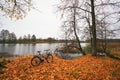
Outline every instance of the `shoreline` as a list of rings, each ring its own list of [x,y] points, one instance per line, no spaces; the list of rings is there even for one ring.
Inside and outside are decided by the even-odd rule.
[[[4,52],[0,52],[0,59],[4,59],[2,58],[8,59],[12,59],[19,56],[20,55],[15,55],[10,53]]]

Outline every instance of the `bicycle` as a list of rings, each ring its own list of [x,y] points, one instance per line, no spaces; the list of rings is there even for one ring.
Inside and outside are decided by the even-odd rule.
[[[50,49],[46,50],[43,50],[47,53],[45,54],[41,54],[41,51],[36,51],[40,54],[34,56],[31,60],[32,67],[33,66],[37,66],[44,62],[46,60],[48,63],[53,62],[53,56],[50,52]]]

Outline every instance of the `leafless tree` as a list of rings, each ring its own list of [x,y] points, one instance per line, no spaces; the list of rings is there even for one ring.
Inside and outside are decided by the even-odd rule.
[[[64,28],[66,36],[67,37],[70,39],[71,38],[77,41],[77,46],[72,46],[78,49],[78,51],[79,49],[81,53],[82,52],[84,56],[85,54],[85,53],[82,48],[80,43],[80,39],[78,35],[79,32],[78,32],[80,28],[78,28],[78,25],[79,19],[81,16],[79,14],[79,9],[75,8],[78,7],[79,3],[79,0],[65,0],[58,6],[59,9],[62,13],[62,17],[64,17],[63,20],[64,20],[63,25],[62,29],[63,28]],[[65,3],[63,2],[65,1]]]
[[[107,39],[111,37],[114,37],[115,35],[115,34],[110,28],[109,30],[109,26],[110,24],[106,22],[106,21],[102,19],[102,22],[101,20],[97,21],[96,19],[97,26],[97,30],[96,28],[97,34],[97,39],[99,40],[98,44],[101,44],[97,46],[100,47],[98,49],[98,53],[99,51],[102,52],[108,52],[106,51],[107,49]]]
[[[61,10],[62,10],[62,15],[64,12],[64,16],[66,13],[66,15],[71,16],[67,14],[72,11],[70,10],[74,8],[75,10],[76,8],[78,12],[77,13],[79,16],[77,20],[79,19],[79,22],[77,22],[79,25],[79,29],[80,27],[80,26],[84,28],[85,29],[87,28],[89,32],[89,36],[90,34],[92,41],[91,39],[92,45],[92,53],[93,55],[97,55],[97,40],[98,36],[97,33],[97,29],[100,29],[97,27],[100,27],[101,22],[104,22],[108,24],[109,22],[109,30],[111,26],[112,25],[118,23],[119,23],[120,19],[120,1],[118,0],[61,0],[60,6],[57,7]],[[75,2],[77,1],[77,6],[73,6],[72,3]],[[100,22],[100,24],[99,24],[96,22]],[[82,23],[82,24],[79,23],[83,22]],[[103,14],[108,14],[106,15]],[[103,27],[105,27],[104,25]]]

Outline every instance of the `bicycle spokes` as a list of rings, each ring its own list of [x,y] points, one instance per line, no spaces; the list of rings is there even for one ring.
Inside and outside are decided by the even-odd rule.
[[[40,58],[37,56],[36,56],[32,58],[31,63],[33,66],[38,66],[40,63]]]

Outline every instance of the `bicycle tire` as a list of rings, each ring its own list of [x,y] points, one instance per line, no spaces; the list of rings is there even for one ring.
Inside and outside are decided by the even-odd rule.
[[[54,62],[53,61],[53,55],[51,54],[49,54],[46,59],[48,63]]]
[[[40,65],[41,61],[42,63],[43,61],[40,57],[36,56],[34,56],[31,60],[31,64],[32,66],[36,66]]]

